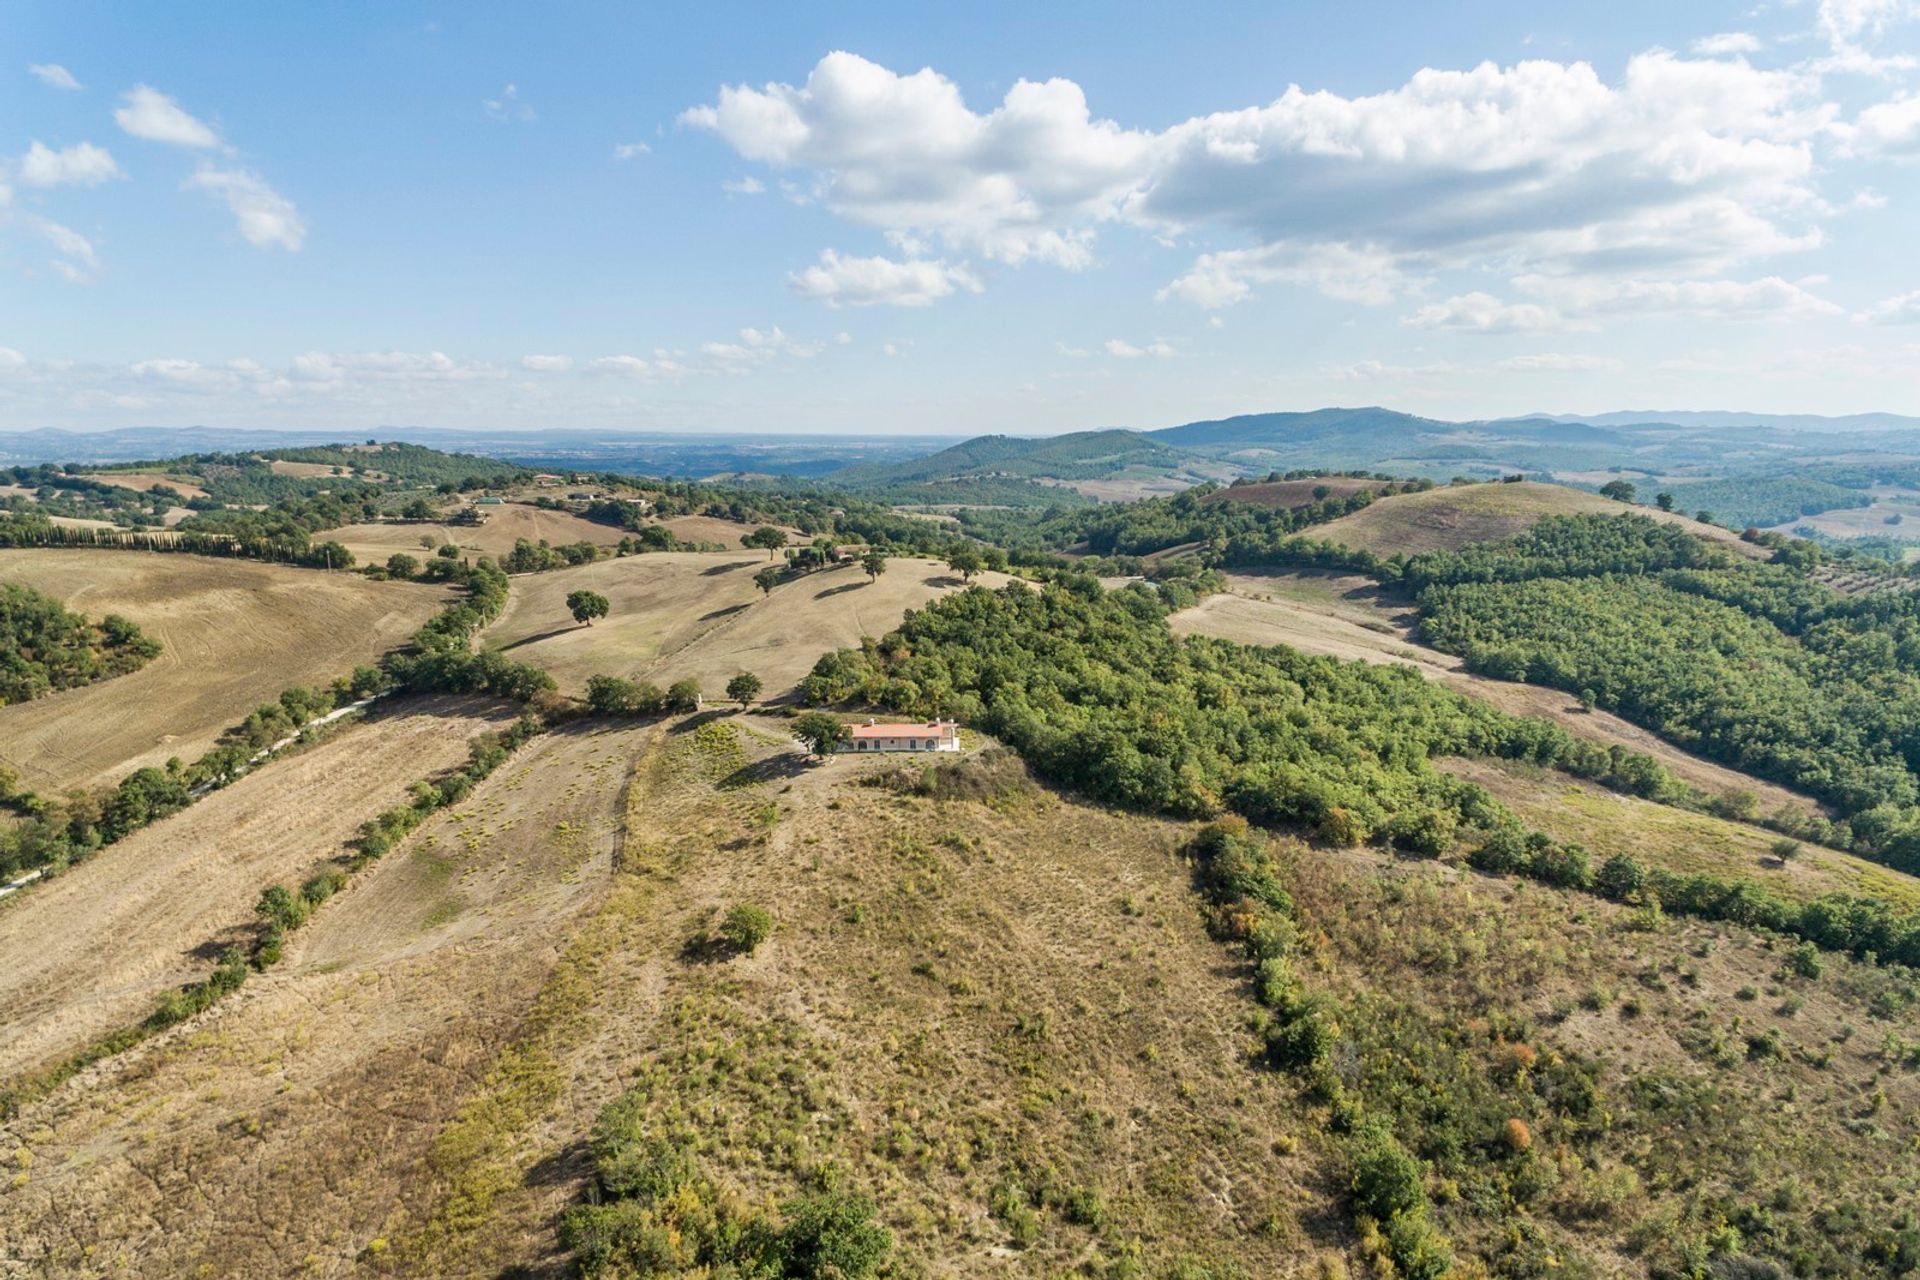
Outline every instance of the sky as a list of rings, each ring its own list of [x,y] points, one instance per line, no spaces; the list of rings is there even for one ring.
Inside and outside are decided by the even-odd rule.
[[[1238,413],[1374,403],[1448,419],[1635,409],[1920,413],[1920,0],[1801,0],[1797,3],[1415,3],[804,5],[111,3],[10,0],[0,21],[0,429],[179,426],[1040,434],[1110,426],[1151,427]]]

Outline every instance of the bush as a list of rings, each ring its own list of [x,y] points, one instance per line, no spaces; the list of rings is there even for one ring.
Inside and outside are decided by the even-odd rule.
[[[763,908],[752,904],[740,903],[732,907],[723,919],[718,931],[721,940],[736,953],[750,954],[769,937],[774,927],[773,916]]]
[[[809,1280],[862,1280],[875,1274],[894,1246],[893,1235],[872,1220],[874,1205],[864,1197],[831,1192],[790,1201],[781,1208],[786,1221],[775,1250],[781,1275]]]

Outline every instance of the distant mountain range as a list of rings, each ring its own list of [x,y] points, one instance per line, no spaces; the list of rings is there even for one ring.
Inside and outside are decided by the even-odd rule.
[[[558,430],[487,431],[382,427],[363,434],[540,465],[658,475],[809,478],[896,502],[922,504],[1053,505],[1165,492],[1201,481],[1300,469],[1369,470],[1442,479],[1518,473],[1591,484],[1612,473],[1684,480],[1775,474],[1836,459],[1920,460],[1920,418],[1878,413],[1834,417],[1711,411],[1617,411],[1588,415],[1539,414],[1498,420],[1452,422],[1368,406],[1250,414],[1142,431],[1114,428],[1039,437],[990,435],[973,438],[808,436]],[[95,433],[48,429],[0,434],[0,466],[49,462],[120,462],[190,453],[283,447],[339,440],[339,431],[129,428]]]

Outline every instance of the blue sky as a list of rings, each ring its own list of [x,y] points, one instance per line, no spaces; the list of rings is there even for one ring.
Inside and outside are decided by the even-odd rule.
[[[1920,412],[1920,0],[1824,0],[1793,4],[1187,4],[1139,14],[1108,5],[798,6],[100,4],[14,3],[0,35],[0,425],[462,426],[956,433],[1158,425],[1240,411],[1376,403],[1448,417],[1635,408]]]

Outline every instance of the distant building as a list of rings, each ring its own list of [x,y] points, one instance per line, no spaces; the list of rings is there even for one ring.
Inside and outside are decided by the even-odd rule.
[[[853,726],[851,730],[852,750],[856,752],[898,752],[941,751],[956,752],[960,750],[957,722],[936,720],[922,723],[880,723],[870,719],[867,723]]]

